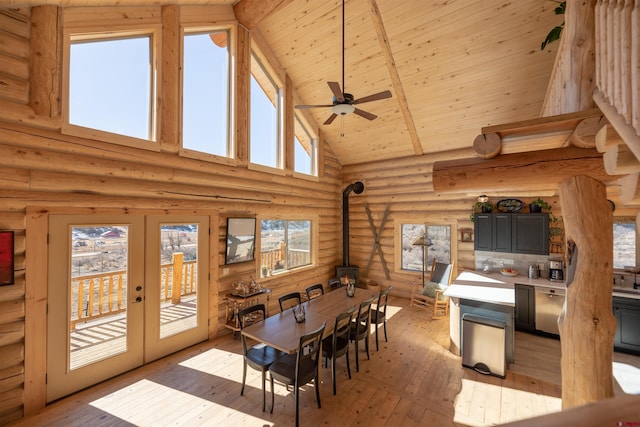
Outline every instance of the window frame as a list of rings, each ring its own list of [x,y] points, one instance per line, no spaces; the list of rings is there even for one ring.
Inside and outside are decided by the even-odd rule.
[[[95,29],[105,27],[98,25],[93,26],[65,25],[63,32],[62,93],[62,110],[61,133],[74,136],[156,151],[160,152],[160,145],[158,139],[160,132],[159,108],[158,99],[159,84],[161,72],[160,66],[161,62],[159,45],[161,38],[161,24],[144,24],[133,30],[130,25],[117,24],[109,25],[108,29]],[[150,140],[86,127],[70,123],[70,77],[71,43],[78,40],[111,40],[121,38],[132,38],[135,37],[149,37],[151,77],[150,86]]]
[[[284,109],[285,105],[284,98],[284,78],[275,71],[274,67],[270,66],[267,56],[263,52],[252,37],[251,43],[249,65],[250,63],[249,80],[253,77],[262,88],[264,84],[270,83],[275,89],[275,95],[276,99],[271,101],[274,103],[276,111],[276,167],[253,162],[251,159],[251,150],[252,146],[251,135],[251,126],[252,122],[251,111],[252,107],[251,103],[252,95],[250,90],[248,98],[249,105],[248,112],[248,121],[249,125],[248,134],[248,167],[252,169],[279,173],[284,174],[285,161],[284,126]],[[263,75],[256,77],[254,73],[254,65],[259,66]]]
[[[293,132],[294,142],[293,140],[294,159],[293,172],[295,177],[304,178],[318,178],[319,168],[319,139],[318,134],[314,126],[311,126],[305,116],[298,111],[295,111],[294,115]],[[296,129],[298,125],[301,127],[303,132],[305,132],[309,139],[310,163],[310,173],[306,173],[297,171],[295,166],[296,160],[295,156],[296,148],[296,140],[299,141],[303,148],[306,148],[303,143],[297,135]]]
[[[256,259],[256,277],[263,281],[281,277],[288,274],[296,273],[314,268],[318,265],[319,231],[319,217],[316,215],[266,215],[257,217],[256,248],[258,252]],[[276,272],[267,277],[262,277],[261,273],[262,253],[262,220],[279,220],[287,222],[300,221],[310,221],[310,263],[308,264],[296,267],[283,269]]]
[[[235,122],[236,124],[235,73],[236,41],[236,25],[227,24],[226,25],[202,26],[193,26],[185,25],[181,26],[181,52],[180,91],[181,106],[180,111],[180,127],[179,131],[180,143],[180,155],[184,157],[207,161],[212,161],[231,165],[235,165],[237,160]],[[186,35],[205,34],[222,30],[228,31],[228,59],[227,106],[228,110],[227,125],[227,156],[222,156],[217,154],[209,153],[188,148],[184,148],[183,141],[184,81],[184,40]]]
[[[402,245],[403,237],[402,233],[403,225],[416,224],[420,224],[426,226],[450,226],[450,257],[452,262],[456,262],[458,253],[457,242],[458,229],[457,222],[447,218],[426,216],[424,217],[404,217],[394,219],[394,272],[405,274],[419,274],[418,282],[422,280],[422,270],[411,270],[402,268]],[[425,273],[431,271],[431,266],[428,262],[428,256],[424,266]]]

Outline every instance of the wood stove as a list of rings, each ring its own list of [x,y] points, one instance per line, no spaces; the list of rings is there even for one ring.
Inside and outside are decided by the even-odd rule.
[[[359,272],[358,266],[349,264],[349,209],[348,196],[352,191],[357,194],[364,192],[364,184],[360,180],[347,186],[343,192],[343,265],[336,266],[336,277],[339,279],[343,278],[347,276],[355,281],[356,287],[360,287]]]

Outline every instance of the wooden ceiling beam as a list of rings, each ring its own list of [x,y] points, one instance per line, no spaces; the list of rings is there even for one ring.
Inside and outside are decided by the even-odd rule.
[[[234,13],[239,23],[247,29],[250,30],[256,26],[265,18],[279,8],[291,3],[294,0],[241,0],[233,6]]]
[[[467,193],[504,192],[508,191],[551,190],[557,191],[562,181],[577,175],[586,175],[603,182],[615,182],[619,176],[608,175],[604,168],[601,154],[594,149],[585,149],[573,147],[503,155],[487,160],[475,158],[436,162],[433,167],[432,180],[434,191],[438,193]]]
[[[413,147],[415,156],[424,154],[424,150],[417,131],[408,103],[406,96],[391,49],[384,25],[382,20],[380,11],[375,0],[369,0],[371,19],[381,48],[381,52],[387,66],[396,98],[400,107]]]

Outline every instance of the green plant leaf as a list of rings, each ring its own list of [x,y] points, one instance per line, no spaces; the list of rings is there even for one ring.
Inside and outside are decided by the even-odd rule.
[[[564,26],[564,22],[561,26],[557,26],[552,29],[548,34],[546,38],[541,45],[541,50],[544,50],[547,44],[548,44],[559,39]]]

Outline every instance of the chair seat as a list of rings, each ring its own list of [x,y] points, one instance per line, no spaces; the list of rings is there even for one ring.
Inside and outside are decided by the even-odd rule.
[[[253,368],[259,370],[268,370],[270,365],[287,354],[285,353],[265,344],[258,344],[248,349],[246,356],[248,364]]]
[[[381,324],[385,322],[385,314],[382,310],[378,310],[372,309],[371,312],[371,323],[380,324]]]
[[[297,354],[288,354],[279,359],[270,366],[269,371],[274,379],[284,384],[293,385],[295,378],[295,373]],[[299,368],[299,384],[304,384],[310,382],[316,375],[317,362],[310,359],[303,359]]]
[[[350,333],[350,340],[360,337],[360,338],[367,335],[369,331],[367,326],[368,325],[357,322],[353,322],[351,326]]]
[[[322,351],[323,357],[330,357],[334,353],[333,344],[333,337],[332,336],[325,338],[322,342]],[[342,355],[347,349],[349,345],[349,340],[338,336],[337,341],[336,349],[335,353],[338,355]]]

